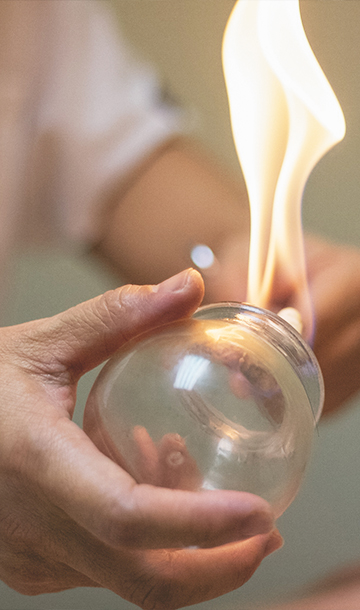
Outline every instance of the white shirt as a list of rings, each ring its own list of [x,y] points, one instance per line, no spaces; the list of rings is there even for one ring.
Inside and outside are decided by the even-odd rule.
[[[118,183],[155,147],[181,128],[180,112],[164,103],[154,72],[131,58],[114,25],[107,0],[0,0],[0,268],[13,244],[19,241],[26,243],[39,239],[88,241],[96,240],[99,208],[108,189]]]

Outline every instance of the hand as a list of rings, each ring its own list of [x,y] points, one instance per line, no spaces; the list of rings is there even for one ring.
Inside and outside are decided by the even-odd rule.
[[[325,399],[324,412],[330,412],[339,407],[360,390],[360,251],[355,248],[335,245],[313,237],[308,237],[307,244],[308,271],[315,318],[315,331],[314,350],[323,373],[325,385]]]
[[[269,608],[268,605],[262,610],[345,610],[358,610],[360,605],[360,576],[359,565],[348,566],[337,572],[329,574],[327,577],[308,588],[306,596]]]
[[[306,249],[308,276],[315,326],[314,342],[313,347],[323,373],[325,385],[325,399],[324,412],[327,413],[336,409],[353,396],[360,388],[360,249],[336,245],[312,236],[306,236]],[[221,265],[204,273],[208,301],[225,300],[240,301],[246,299],[247,267],[247,240],[228,241],[221,254]],[[283,285],[282,290],[275,287],[269,308],[277,313],[282,308],[290,305],[302,310],[306,309],[299,294],[289,295],[287,287]]]
[[[5,583],[24,594],[39,594],[83,586],[105,587],[143,608],[176,608],[210,599],[240,586],[249,578],[264,557],[282,544],[279,534],[273,531],[272,516],[267,502],[250,494],[234,492],[196,492],[137,485],[131,476],[97,449],[89,437],[71,421],[76,399],[76,385],[82,375],[109,357],[129,338],[152,327],[191,315],[202,299],[203,287],[199,274],[188,270],[155,288],[128,286],[112,291],[51,318],[0,330],[0,385],[2,398],[0,408],[0,576]],[[189,550],[189,546],[203,547]]]
[[[295,308],[300,314],[302,326],[302,333],[305,340],[310,341],[313,335],[313,313],[311,300],[306,279],[302,277],[301,268],[299,268],[299,282],[295,281],[294,277],[290,278],[288,272],[278,267],[275,272],[266,303],[262,303],[258,301],[253,302],[249,301],[247,292],[249,257],[249,235],[244,231],[239,235],[226,238],[218,251],[218,257],[211,267],[202,271],[205,283],[205,302],[212,303],[222,301],[247,302],[278,314],[285,308]]]

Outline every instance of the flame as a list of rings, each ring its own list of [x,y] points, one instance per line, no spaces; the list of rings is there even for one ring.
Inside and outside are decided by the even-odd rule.
[[[293,294],[293,303],[301,310],[305,337],[310,338],[312,331],[312,310],[306,272],[301,214],[302,195],[309,175],[321,157],[345,136],[345,120],[340,106],[310,46],[303,28],[298,0],[238,0],[226,26],[223,43],[223,66],[228,95],[232,128],[236,149],[247,186],[251,212],[251,223],[247,301],[268,309],[281,283]]]

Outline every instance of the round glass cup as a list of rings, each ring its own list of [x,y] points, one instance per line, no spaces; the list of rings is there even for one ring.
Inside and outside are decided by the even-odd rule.
[[[221,303],[200,308],[192,318],[173,323],[143,334],[123,346],[101,371],[90,393],[85,411],[84,428],[100,449],[129,472],[137,482],[189,490],[229,489],[250,492],[265,498],[272,506],[276,516],[280,515],[294,498],[299,488],[311,450],[314,426],[320,417],[324,395],[322,375],[314,353],[292,326],[274,313],[245,304]]]

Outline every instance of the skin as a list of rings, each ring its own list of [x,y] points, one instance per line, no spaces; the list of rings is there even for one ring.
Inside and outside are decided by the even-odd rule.
[[[111,207],[109,214],[111,229],[105,232],[98,249],[104,259],[126,276],[134,271],[131,266],[122,267],[124,252],[118,249],[119,242],[127,245],[128,261],[136,261],[135,251],[139,245],[138,241],[125,235],[132,235],[131,227],[134,222],[141,245],[141,258],[136,265],[144,273],[178,271],[178,264],[190,264],[189,247],[193,242],[208,244],[216,254],[217,262],[214,268],[202,272],[206,287],[205,302],[246,300],[248,256],[249,215],[246,193],[223,175],[219,177],[208,160],[183,141],[176,141],[159,152],[146,167],[145,171],[123,195],[120,206]],[[330,243],[315,236],[306,236],[306,251],[308,276],[315,326],[312,336],[306,336],[318,359],[324,378],[325,391],[324,416],[341,410],[360,389],[360,325],[359,321],[360,301],[360,253],[358,249]],[[321,593],[286,606],[280,610],[343,610],[345,599],[350,610],[359,606],[359,581],[355,577],[351,584],[344,584],[337,592]],[[284,307],[295,306],[306,319],[306,298],[293,286],[288,286],[278,271],[278,281],[270,298],[269,308],[276,312]],[[178,197],[171,196],[171,216],[167,216],[169,187],[165,175],[175,175],[179,177]],[[183,183],[190,177],[193,193],[203,192],[203,186],[208,185],[204,199],[183,197]],[[141,208],[145,200],[150,203],[145,224]],[[188,239],[188,220],[190,216],[195,237]],[[152,224],[148,232],[148,223],[151,218],[161,218],[163,222]],[[164,241],[161,233],[164,219],[167,236]],[[172,248],[174,229],[176,234],[176,248]],[[155,189],[156,197],[146,197]],[[166,269],[161,268],[160,260],[165,261]],[[156,260],[152,260],[155,245]],[[123,213],[127,220],[123,225]]]
[[[124,286],[52,318],[0,330],[0,385],[3,394],[0,409],[0,578],[15,590],[31,595],[84,586],[105,587],[143,608],[169,610],[214,598],[242,585],[252,575],[264,557],[281,546],[281,538],[274,526],[269,506],[258,497],[234,492],[190,492],[196,473],[189,467],[182,490],[139,485],[95,445],[96,431],[89,429],[87,434],[71,421],[75,406],[77,382],[84,373],[110,357],[123,342],[142,331],[192,314],[204,297],[204,284],[195,270],[182,275],[184,285],[170,288],[180,277],[156,290],[150,286]],[[217,255],[216,268],[204,273],[206,301],[245,300],[248,244],[248,216],[246,196],[198,152],[182,141],[175,141],[155,152],[133,176],[105,200],[101,215],[103,236],[93,251],[129,282],[157,283],[189,266],[192,243],[207,243]],[[336,410],[359,389],[360,326],[357,320],[360,302],[360,252],[332,245],[310,237],[307,244],[308,270],[316,322],[314,347],[325,375],[326,411]],[[275,311],[289,305],[301,308],[301,296],[279,285],[271,303]],[[139,430],[144,453],[155,459],[153,449]],[[182,547],[199,546],[195,551]],[[159,475],[155,468],[154,483]]]
[[[309,237],[307,246],[310,289],[312,297],[316,323],[316,330],[314,340],[314,349],[323,373],[325,385],[325,397],[324,414],[332,413],[343,407],[360,390],[360,324],[359,320],[360,304],[360,253],[358,249],[328,243],[322,240]]]
[[[155,151],[124,183],[117,185],[114,191],[104,202],[101,212],[102,235],[93,251],[127,281],[140,284],[156,283],[193,265],[190,255],[192,247],[198,244],[207,244],[214,252],[223,266],[223,249],[228,247],[229,242],[239,243],[241,250],[241,259],[231,259],[236,275],[237,300],[244,300],[246,291],[249,224],[249,214],[245,187],[231,178],[201,149],[191,141],[181,138],[171,141]],[[230,279],[227,268],[224,286],[219,286],[220,267],[218,272],[211,271],[204,275],[205,283],[205,301],[210,302],[227,298],[225,286],[228,290]]]
[[[324,416],[338,412],[359,390],[360,346],[360,326],[359,322],[360,300],[360,255],[358,249],[331,244],[315,238],[308,238],[307,248],[310,286],[317,320],[314,349],[322,369],[325,383],[325,395]],[[303,598],[284,603],[268,610],[345,610],[357,610],[360,606],[360,565],[353,565],[332,574],[323,582],[316,584],[310,592],[304,592]]]
[[[271,511],[266,502],[250,494],[234,492],[195,492],[139,485],[123,470],[96,447],[89,436],[71,421],[75,405],[77,382],[83,374],[109,357],[127,340],[140,332],[170,321],[191,315],[203,298],[203,283],[197,271],[188,270],[158,286],[125,286],[100,296],[54,317],[0,330],[0,384],[2,388],[0,411],[0,540],[0,576],[9,586],[27,595],[58,591],[80,586],[105,587],[143,608],[169,610],[210,599],[240,586],[249,578],[265,556],[282,545],[281,537],[274,528]],[[189,551],[188,546],[200,547]]]
[[[190,251],[193,244],[204,243],[211,247],[216,256],[217,262],[212,269],[202,271],[205,287],[204,302],[233,301],[246,301],[249,237],[249,212],[246,192],[198,148],[188,141],[179,138],[156,150],[125,184],[119,185],[102,210],[103,236],[93,251],[127,281],[142,283],[159,282],[191,265]],[[360,388],[359,364],[360,360],[360,250],[330,243],[315,236],[307,236],[306,243],[308,278],[315,321],[314,335],[304,337],[312,343],[322,369],[325,385],[325,397],[324,413],[332,412],[344,405]],[[270,297],[269,308],[277,313],[284,307],[293,306],[307,318],[307,299],[295,286],[289,286],[278,269],[278,280]]]
[[[341,411],[360,390],[360,321],[359,317],[360,307],[360,253],[359,249],[329,242],[316,236],[306,236],[306,249],[308,276],[315,326],[313,337],[308,338],[320,365],[324,379],[325,391],[325,401],[323,411],[324,416]],[[236,279],[246,274],[245,264],[237,261],[243,261],[241,255],[245,245],[232,240],[223,249],[221,269],[216,279],[211,277],[213,295],[223,295],[222,300],[242,300],[244,297]],[[277,313],[283,306],[292,306],[302,312],[302,294],[292,293],[290,299],[281,298],[281,294],[288,294],[284,285],[284,290],[273,293],[270,308]]]

